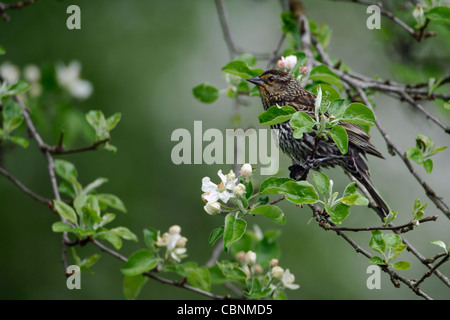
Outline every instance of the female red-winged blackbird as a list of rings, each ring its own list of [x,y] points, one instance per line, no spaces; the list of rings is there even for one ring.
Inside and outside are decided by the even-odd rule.
[[[374,187],[370,179],[367,165],[361,156],[368,154],[383,158],[382,154],[369,142],[370,136],[358,126],[347,122],[338,123],[347,131],[349,143],[347,154],[343,155],[332,139],[316,139],[314,132],[307,133],[300,139],[294,139],[293,130],[287,121],[280,124],[273,125],[271,129],[279,129],[279,147],[297,163],[289,168],[291,172],[290,176],[294,179],[305,179],[305,174],[310,168],[318,170],[322,167],[328,167],[341,166],[347,172],[360,181],[370,194],[377,205],[376,210],[382,218],[389,213],[389,209]],[[313,118],[315,117],[315,95],[302,88],[298,82],[290,73],[279,70],[268,70],[259,76],[246,80],[258,86],[263,106],[265,110],[275,105],[282,106],[291,106],[298,110],[306,113]]]

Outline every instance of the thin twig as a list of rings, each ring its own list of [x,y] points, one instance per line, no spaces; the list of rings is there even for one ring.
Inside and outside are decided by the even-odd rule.
[[[432,298],[418,288],[414,288],[414,282],[401,276],[387,266],[379,266],[384,272],[388,273],[393,281],[396,280],[400,281],[406,284],[410,288],[418,295],[428,300],[432,300]],[[345,233],[341,230],[336,229],[335,231],[337,235],[341,236],[345,240],[359,253],[365,256],[369,259],[373,257],[372,255],[360,246]],[[313,212],[313,214],[316,219],[321,227],[324,228],[324,226],[328,224],[333,225],[333,224],[329,219],[325,218],[323,213],[321,209],[317,206],[313,204],[309,205]]]
[[[7,9],[8,10],[15,9],[20,9],[28,5],[30,5],[36,2],[38,0],[26,0],[24,1],[19,1],[15,3],[10,3],[6,4],[2,2],[0,2],[0,15],[3,20],[7,22],[11,21],[10,20],[10,18],[8,14],[6,14]]]
[[[229,50],[230,56],[232,58],[234,58],[238,51],[238,50],[232,37],[226,13],[222,0],[215,0],[216,7],[217,9],[220,22],[225,41]]]
[[[375,5],[380,9],[380,13],[384,16],[388,18],[398,25],[406,31],[415,39],[420,42],[422,39],[436,35],[436,33],[431,31],[426,33],[425,34],[425,30],[428,25],[428,18],[424,25],[421,29],[416,31],[390,11],[384,9],[381,3],[376,3],[367,1],[359,0],[334,0],[332,1],[349,2],[361,4],[368,6]]]
[[[205,296],[209,298],[219,300],[230,299],[230,296],[225,296],[217,295],[212,293],[189,285],[184,282],[166,279],[159,276],[153,272],[149,271],[142,274],[156,280],[161,283],[168,284],[183,288],[197,293]],[[124,262],[126,262],[129,260],[127,258],[116,251],[111,249],[104,245],[100,242],[95,239],[91,242],[101,250],[107,253]]]
[[[341,231],[347,231],[358,232],[362,231],[385,230],[398,230],[403,233],[404,229],[408,231],[412,229],[409,229],[415,226],[417,222],[422,223],[432,221],[436,221],[438,217],[439,216],[435,215],[433,216],[429,216],[419,220],[416,222],[412,221],[408,223],[402,225],[396,226],[390,226],[368,227],[341,227],[330,225],[324,226],[324,229],[336,231],[338,230]]]
[[[30,196],[34,199],[42,203],[48,204],[51,203],[51,200],[43,197],[35,193],[28,188],[22,183],[14,176],[4,169],[5,168],[0,167],[0,173],[16,185],[21,191]]]

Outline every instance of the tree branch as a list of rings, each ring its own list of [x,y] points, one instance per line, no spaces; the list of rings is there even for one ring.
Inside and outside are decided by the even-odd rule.
[[[21,191],[30,196],[34,199],[42,203],[48,204],[51,203],[51,200],[43,197],[35,193],[29,189],[14,176],[4,169],[5,168],[0,167],[0,173],[8,179],[18,187]]]
[[[415,39],[420,42],[422,39],[434,36],[437,34],[432,31],[425,33],[425,30],[429,22],[428,18],[427,20],[422,28],[416,31],[407,24],[400,19],[393,13],[383,8],[383,6],[381,2],[376,3],[367,1],[359,0],[332,0],[338,3],[338,1],[343,2],[351,2],[360,4],[368,6],[374,5],[380,8],[380,13],[391,20],[402,28]]]
[[[5,12],[12,9],[20,9],[24,7],[32,4],[36,2],[38,0],[27,0],[23,1],[19,1],[15,3],[12,3],[6,4],[2,2],[0,2],[0,15],[3,20],[7,22],[11,21],[10,20],[10,16]]]

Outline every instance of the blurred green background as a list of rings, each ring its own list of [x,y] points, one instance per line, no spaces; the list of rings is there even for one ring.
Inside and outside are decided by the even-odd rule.
[[[0,43],[7,51],[0,61],[10,61],[20,67],[33,63],[41,67],[77,60],[83,64],[82,77],[92,82],[94,89],[93,96],[75,106],[83,113],[93,109],[100,109],[108,116],[116,112],[122,112],[122,120],[112,134],[112,142],[119,150],[114,156],[105,150],[62,157],[77,165],[80,180],[84,185],[98,177],[107,177],[110,181],[100,190],[118,195],[125,203],[129,213],[118,214],[114,225],[126,225],[140,237],[140,243],[126,242],[120,252],[126,256],[143,246],[142,228],[151,227],[164,231],[178,223],[187,239],[188,259],[204,264],[212,253],[208,241],[209,232],[223,223],[223,216],[207,216],[203,209],[200,186],[202,177],[209,176],[215,181],[218,169],[229,170],[230,165],[173,165],[170,152],[176,143],[171,141],[171,133],[178,128],[187,128],[192,134],[194,120],[203,120],[203,130],[232,128],[232,100],[222,97],[212,105],[201,104],[192,96],[192,88],[205,80],[220,88],[227,86],[220,68],[230,61],[213,1],[82,0],[73,2],[47,0],[19,10],[10,11],[11,22],[0,21]],[[82,274],[82,290],[67,290],[61,259],[61,235],[51,232],[51,224],[59,219],[47,208],[26,196],[4,178],[0,176],[0,299],[123,299],[121,262],[104,253],[94,268],[95,274]],[[333,232],[325,232],[312,220],[310,208],[299,209],[288,203],[281,203],[288,222],[282,227],[260,217],[248,218],[249,226],[256,224],[264,230],[269,228],[282,230],[279,242],[281,249],[280,265],[294,273],[300,289],[287,292],[290,299],[416,299],[416,295],[403,285],[397,290],[384,273],[380,290],[369,290],[366,286],[368,261]],[[384,36],[392,28],[399,32],[398,27],[383,19],[381,30],[367,30],[365,7],[347,3],[305,0],[304,4],[309,17],[319,23],[327,23],[333,31],[329,52],[361,74],[403,80],[393,64],[392,45]],[[272,51],[281,34],[280,3],[274,0],[225,0],[233,35],[239,47],[246,51],[262,53]],[[397,224],[409,222],[415,198],[430,202],[398,157],[390,157],[382,137],[372,129],[373,142],[387,159],[368,159],[373,181],[391,207],[399,212]],[[437,145],[448,145],[448,136],[409,106],[379,95],[376,100],[378,117],[392,138],[403,150],[414,145],[417,132],[429,135]],[[33,141],[27,150],[18,147],[5,155],[4,166],[31,189],[47,197],[52,195],[44,158]],[[431,202],[426,214],[440,214],[439,223],[426,223],[406,236],[425,256],[434,256],[440,250],[428,242],[435,240],[449,241],[449,222]],[[434,158],[434,172],[428,176],[421,167],[415,168],[438,193],[450,203],[450,173],[447,150]],[[140,294],[139,299],[204,299],[197,294],[150,280]],[[251,98],[242,110],[242,128],[261,128],[256,117],[262,110],[259,98]],[[348,219],[348,226],[374,226],[378,219],[368,210],[358,207]],[[450,295],[444,284],[433,277],[423,284],[422,289],[436,299],[448,299]],[[66,9],[72,3],[81,7],[82,30],[66,29]],[[448,40],[439,38],[427,40],[425,55],[437,50],[448,61]],[[411,278],[420,277],[426,270],[415,258],[406,253],[404,260],[412,262],[412,270],[400,273]],[[343,190],[349,179],[338,169],[325,171],[335,182],[336,190]],[[350,236],[368,250],[369,233],[357,233]],[[89,245],[76,250],[82,258],[98,252],[97,248]],[[430,103],[429,109],[450,124],[448,114]],[[287,176],[288,159],[281,154],[281,174]],[[427,80],[420,66],[416,66],[415,81]],[[47,126],[67,129],[71,125],[57,120]],[[49,143],[56,144],[58,137],[49,131],[44,136]],[[89,144],[88,140],[79,138],[72,143],[76,146]],[[440,271],[449,274],[448,264]],[[264,68],[266,61],[257,66]]]

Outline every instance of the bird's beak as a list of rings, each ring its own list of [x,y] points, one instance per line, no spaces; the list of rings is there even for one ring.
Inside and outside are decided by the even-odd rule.
[[[256,85],[263,85],[264,83],[264,81],[258,76],[253,78],[247,79],[246,80]]]

